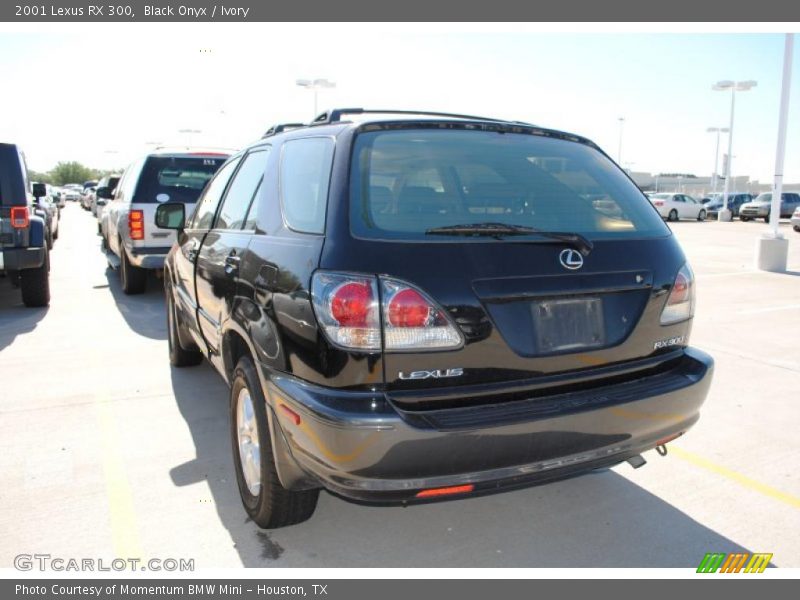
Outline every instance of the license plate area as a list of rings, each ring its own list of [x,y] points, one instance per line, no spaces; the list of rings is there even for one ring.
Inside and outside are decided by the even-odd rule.
[[[546,354],[589,349],[605,345],[606,339],[604,323],[602,299],[597,297],[581,298],[552,299],[536,301],[532,305],[534,332],[539,353]]]

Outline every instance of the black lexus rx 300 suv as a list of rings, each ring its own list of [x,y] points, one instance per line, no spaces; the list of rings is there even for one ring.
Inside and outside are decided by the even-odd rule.
[[[466,116],[346,109],[329,111],[307,126],[275,126],[260,140],[230,158],[207,185],[192,216],[177,202],[160,205],[156,224],[180,230],[164,267],[171,362],[180,367],[208,358],[229,384],[231,439],[239,489],[248,514],[262,527],[280,527],[310,518],[322,487],[347,499],[378,503],[406,503],[465,497],[567,477],[624,461],[642,464],[640,453],[663,445],[687,431],[697,420],[712,378],[713,359],[688,345],[695,303],[694,277],[679,244],[640,190],[602,150],[583,137],[526,124]]]

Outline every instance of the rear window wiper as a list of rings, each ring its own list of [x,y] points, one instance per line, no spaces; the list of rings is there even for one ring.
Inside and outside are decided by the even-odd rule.
[[[536,235],[553,240],[562,242],[578,250],[582,255],[587,256],[593,248],[593,243],[581,234],[568,232],[558,232],[541,230],[536,228],[510,224],[486,222],[488,223],[458,224],[427,229],[424,233],[431,235],[476,236],[487,236],[501,239],[505,236]]]

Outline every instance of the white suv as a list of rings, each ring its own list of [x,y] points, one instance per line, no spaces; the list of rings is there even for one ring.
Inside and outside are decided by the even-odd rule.
[[[192,214],[198,197],[209,180],[230,155],[229,151],[184,148],[176,150],[159,149],[133,162],[125,171],[113,197],[102,214],[101,232],[111,267],[119,270],[123,291],[127,294],[139,294],[146,289],[147,270],[162,269],[165,258],[175,239],[174,231],[158,228],[155,223],[156,206],[165,202],[183,202],[186,206],[186,214]]]

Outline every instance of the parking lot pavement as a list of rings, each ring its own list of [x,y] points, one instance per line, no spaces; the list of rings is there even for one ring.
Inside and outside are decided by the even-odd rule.
[[[696,567],[706,552],[769,552],[776,566],[800,567],[800,445],[797,441],[800,350],[800,235],[783,226],[790,241],[789,274],[762,273],[752,269],[755,239],[767,226],[755,223],[680,222],[672,225],[696,271],[699,296],[692,343],[711,352],[717,361],[716,377],[699,424],[685,437],[672,444],[667,459],[648,452],[648,465],[635,471],[627,465],[572,480],[489,497],[407,508],[381,508],[353,505],[323,492],[316,515],[308,523],[265,533],[247,521],[236,490],[227,427],[227,388],[208,365],[175,371],[168,364],[163,300],[159,281],[153,277],[146,295],[127,297],[121,293],[116,272],[106,270],[92,218],[73,203],[64,210],[61,235],[52,255],[52,303],[48,310],[25,309],[5,279],[0,284],[0,567],[10,567],[18,553],[46,553],[67,558],[102,557],[194,558],[196,567],[273,566],[578,567],[582,566],[655,567]]]

